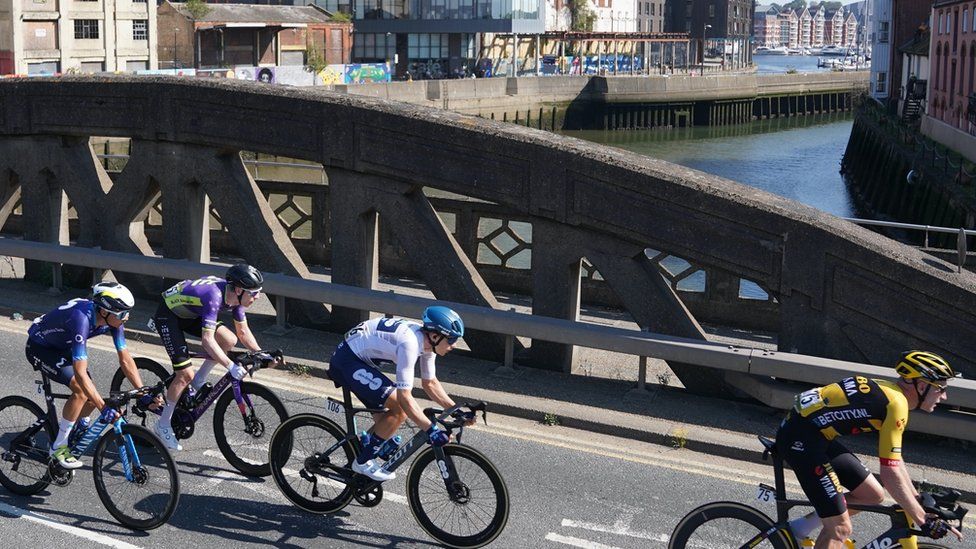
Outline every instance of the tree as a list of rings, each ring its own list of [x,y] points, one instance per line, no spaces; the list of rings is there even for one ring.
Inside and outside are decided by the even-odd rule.
[[[313,40],[309,39],[307,46],[307,59],[305,67],[305,70],[317,76],[321,71],[325,69],[328,64],[323,54],[316,46]]]
[[[806,0],[792,0],[792,1],[783,5],[783,10],[792,10],[801,11],[808,6]]]
[[[205,0],[187,0],[184,5],[194,20],[199,20],[206,16],[211,11]]]
[[[842,3],[839,1],[821,1],[820,4],[821,7],[828,11],[839,11],[842,7]]]
[[[597,16],[590,8],[588,4],[588,0],[571,0],[569,5],[571,20],[571,30],[581,32],[591,32]]]

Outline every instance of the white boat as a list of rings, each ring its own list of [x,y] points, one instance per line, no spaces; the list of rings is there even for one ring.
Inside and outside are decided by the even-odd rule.
[[[848,50],[847,48],[835,45],[830,45],[825,47],[821,51],[821,55],[828,56],[848,56]]]
[[[804,55],[810,55],[817,56],[821,55],[822,49],[818,47],[812,47],[810,48],[805,48],[805,52]]]
[[[786,51],[788,55],[800,55],[802,54],[802,50],[798,48],[790,48]]]
[[[787,55],[787,50],[784,46],[776,47],[771,47],[761,46],[756,48],[754,55]]]

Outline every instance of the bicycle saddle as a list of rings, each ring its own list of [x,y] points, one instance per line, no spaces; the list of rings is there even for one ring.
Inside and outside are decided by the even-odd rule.
[[[764,447],[763,460],[767,459],[768,455],[772,454],[776,455],[776,441],[764,436],[760,435],[757,437]]]

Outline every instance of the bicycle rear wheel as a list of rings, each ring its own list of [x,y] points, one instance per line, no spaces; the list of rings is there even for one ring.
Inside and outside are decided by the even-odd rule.
[[[346,434],[339,426],[327,418],[314,414],[300,414],[286,420],[271,436],[269,459],[271,474],[280,491],[294,504],[307,511],[320,514],[333,513],[348,505],[354,494],[354,487],[346,482],[340,470],[348,471],[356,454],[352,442],[346,439]]]
[[[735,502],[716,502],[701,506],[684,517],[676,527],[670,538],[669,549],[677,549],[707,547],[717,549],[731,548],[739,549],[756,536],[771,529],[775,524],[768,516],[754,508]],[[769,538],[753,546],[754,548],[795,549],[791,538],[778,531]]]
[[[121,436],[112,430],[100,439],[96,448],[92,464],[96,490],[102,502],[113,517],[127,527],[139,530],[149,530],[159,527],[169,519],[175,510],[180,494],[179,480],[175,463],[167,450],[159,440],[145,428],[136,425],[124,424]]]
[[[141,379],[144,385],[152,387],[161,381],[165,382],[171,374],[167,369],[154,360],[144,357],[135,357],[134,360]],[[133,420],[128,423],[142,426],[152,429],[158,420],[159,414],[148,410],[144,410],[133,404],[130,408],[130,414],[126,417]],[[135,389],[120,367],[115,373],[110,385],[111,391],[127,391]]]
[[[48,452],[54,437],[51,427],[47,422],[32,436],[24,438],[14,445],[14,440],[20,437],[38,421],[45,420],[46,415],[38,405],[29,399],[19,396],[10,396],[0,399],[0,454],[4,454],[5,458],[0,458],[0,483],[9,491],[19,495],[34,495],[45,489],[50,482]]]
[[[243,411],[244,417],[234,398],[233,389],[225,390],[216,403],[214,413],[214,434],[219,449],[230,464],[245,475],[265,477],[271,473],[268,461],[271,436],[275,431],[288,417],[285,405],[275,393],[263,385],[250,382],[241,382],[241,392],[250,400],[252,407]]]
[[[407,495],[410,507],[418,523],[431,537],[448,546],[458,548],[474,548],[483,546],[494,541],[504,528],[507,522],[510,506],[509,494],[501,474],[484,455],[470,447],[456,444],[447,444],[443,450],[457,474],[459,485],[449,492],[446,486],[441,464],[435,462],[435,452],[433,448],[424,449],[412,463],[407,479]]]

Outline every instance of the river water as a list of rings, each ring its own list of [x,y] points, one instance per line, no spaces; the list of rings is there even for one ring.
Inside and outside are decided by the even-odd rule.
[[[847,112],[757,121],[736,126],[680,128],[672,130],[608,131],[601,130],[561,132],[568,135],[616,147],[699,170],[750,185],[800,202],[840,217],[856,216],[854,205],[840,172],[840,164],[853,124],[853,116]]]

